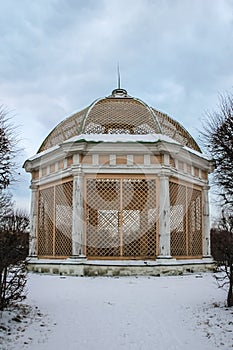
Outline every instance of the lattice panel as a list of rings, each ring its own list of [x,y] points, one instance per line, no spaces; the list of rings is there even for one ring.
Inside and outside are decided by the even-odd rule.
[[[178,142],[185,146],[187,146],[197,151],[201,152],[200,148],[188,132],[176,121],[171,118],[167,115],[161,112],[154,109],[153,110],[157,117],[161,128],[162,129],[162,133],[172,138]]]
[[[38,152],[41,152],[49,148],[59,144],[68,139],[74,136],[76,136],[80,129],[84,118],[88,108],[85,109],[77,113],[66,119],[56,126],[44,141],[41,146]]]
[[[120,210],[120,179],[87,179],[87,203],[89,207],[99,210],[99,209],[104,210]]]
[[[72,200],[73,182],[71,181],[66,183],[50,187],[39,192],[38,215],[38,256],[69,256],[72,252],[72,241],[71,237],[72,231]]]
[[[54,211],[54,188],[48,188],[39,192],[38,215],[38,256],[44,256],[48,255],[49,256],[53,255],[53,233]]]
[[[123,224],[122,228],[123,230],[123,256],[141,256],[141,250],[140,239],[142,235],[141,230],[140,232],[141,224],[140,210],[134,209],[136,210],[123,210],[122,216]]]
[[[56,215],[55,236],[55,256],[70,256],[72,253],[72,200],[73,186],[73,182],[69,182],[56,186],[55,197],[55,211]]]
[[[120,180],[116,179],[87,179],[86,216],[87,227],[86,234],[86,254],[89,256],[120,256],[119,216],[120,206]]]
[[[170,196],[170,219],[171,241],[171,256],[181,256],[186,255],[186,187],[175,183],[170,182],[169,186]]]
[[[183,145],[194,149],[200,152],[201,151],[194,139],[191,136],[179,123],[171,118],[166,114],[151,108],[141,101],[127,95],[120,96],[113,92],[112,96],[95,101],[87,108],[67,118],[55,127],[42,144],[38,153],[59,144],[72,137],[83,133],[88,134],[101,134],[99,133],[109,134],[164,134],[174,139]]]
[[[123,224],[122,228],[123,242],[123,256],[140,256],[155,257],[156,253],[156,187],[155,180],[137,179],[123,179],[123,207],[122,218]]]
[[[132,257],[155,257],[156,253],[156,191],[155,180],[133,179],[104,179],[87,179],[86,216],[87,227],[86,232],[86,252],[88,256],[117,256]]]
[[[171,205],[170,210],[171,245],[171,255],[176,256],[198,256],[202,255],[202,196],[201,191],[182,185],[170,182],[170,201]]]
[[[188,246],[189,248],[188,255],[193,256],[203,255],[202,254],[202,198],[201,191],[199,191],[195,189],[188,188],[187,192],[188,208],[188,236],[189,242]]]
[[[89,113],[85,123],[84,133],[124,134],[143,134],[158,133],[160,132],[159,128],[151,111],[145,107],[142,103],[136,100],[131,99],[111,98],[105,98],[107,99],[100,100],[95,106]]]
[[[87,255],[98,256],[119,256],[120,252],[119,245],[120,247],[120,241],[118,225],[118,211],[110,210],[100,210],[95,214],[98,224],[95,228],[93,227],[91,231],[89,227],[87,238]]]
[[[72,137],[83,133],[90,134],[98,134],[102,133],[107,134],[156,134],[161,133],[171,137],[183,145],[194,149],[201,152],[196,142],[186,130],[177,122],[164,113],[151,108],[139,100],[128,96],[123,98],[111,95],[109,97],[101,99],[94,103],[89,107],[67,118],[55,127],[44,141],[39,150],[38,153],[56,145],[60,144],[64,141]]]

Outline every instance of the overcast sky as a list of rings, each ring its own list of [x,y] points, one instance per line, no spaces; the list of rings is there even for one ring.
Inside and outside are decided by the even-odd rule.
[[[20,126],[21,147],[25,148],[20,163],[36,153],[43,140],[55,125],[70,114],[87,106],[95,99],[109,95],[117,85],[116,65],[120,61],[121,79],[121,87],[126,89],[130,95],[140,98],[153,107],[165,112],[178,121],[198,140],[198,132],[201,128],[201,121],[206,112],[217,108],[219,94],[232,91],[233,83],[233,0],[67,0],[0,0],[0,34],[1,38],[0,61],[0,103],[9,108],[14,116],[13,123]],[[22,171],[15,195],[17,206],[28,208],[30,193],[29,189],[30,177]]]

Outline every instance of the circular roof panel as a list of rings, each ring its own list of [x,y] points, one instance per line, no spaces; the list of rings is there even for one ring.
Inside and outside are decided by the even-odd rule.
[[[131,135],[160,134],[166,135],[183,145],[200,152],[200,148],[188,132],[177,122],[169,116],[150,107],[145,103],[139,99],[129,96],[126,90],[122,89],[115,89],[110,96],[96,100],[87,108],[67,118],[55,127],[42,144],[38,152],[39,153],[45,150],[61,143],[75,136],[82,134],[126,134]]]

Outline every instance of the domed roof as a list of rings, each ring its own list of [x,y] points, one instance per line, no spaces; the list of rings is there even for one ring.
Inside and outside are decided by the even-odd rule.
[[[90,106],[83,110],[70,116],[56,126],[43,142],[38,152],[39,153],[59,144],[75,136],[83,134],[130,134],[134,135],[157,134],[162,134],[168,136],[181,144],[197,151],[201,152],[199,147],[195,141],[187,131],[176,121],[171,118],[167,115],[149,106],[144,102],[139,99],[129,96],[126,90],[118,88],[112,91],[110,96],[96,100]]]

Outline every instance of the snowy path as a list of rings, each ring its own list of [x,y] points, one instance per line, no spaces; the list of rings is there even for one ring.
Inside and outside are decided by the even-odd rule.
[[[213,307],[214,302],[224,302],[225,292],[217,288],[212,275],[206,274],[202,276],[157,277],[153,278],[144,277],[100,278],[63,277],[58,276],[30,275],[28,303],[37,305],[42,313],[47,315],[41,324],[41,320],[33,322],[26,330],[13,349],[48,350],[105,350],[109,349],[146,350],[197,350],[230,349],[231,344],[233,345],[231,329],[222,334],[229,337],[221,344],[220,337],[223,330],[219,329],[219,333],[211,337],[205,327],[208,327],[216,333],[217,325],[211,326],[209,321],[214,317],[212,312],[227,312]],[[233,318],[229,311],[227,321],[230,325],[229,317]],[[203,312],[204,307],[211,311]],[[33,341],[28,341],[30,337]],[[23,344],[27,340],[28,344]]]

